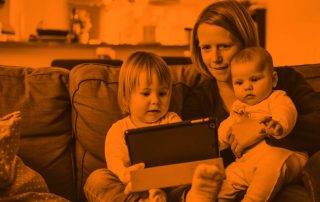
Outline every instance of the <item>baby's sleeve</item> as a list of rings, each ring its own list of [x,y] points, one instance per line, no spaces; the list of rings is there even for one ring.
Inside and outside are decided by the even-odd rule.
[[[273,121],[274,120],[278,121],[282,127],[284,133],[280,136],[274,136],[274,138],[280,139],[286,136],[291,132],[294,127],[297,120],[297,116],[298,116],[297,110],[293,102],[290,98],[291,97],[287,96],[286,92],[281,90],[277,90],[271,95],[270,108]]]
[[[218,130],[219,149],[221,151],[229,147],[229,142],[228,142],[230,130],[232,123],[232,119],[229,115],[229,117],[220,123]]]

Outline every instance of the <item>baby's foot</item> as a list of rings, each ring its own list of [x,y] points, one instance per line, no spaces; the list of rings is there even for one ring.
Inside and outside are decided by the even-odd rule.
[[[222,177],[217,167],[213,165],[202,164],[196,167],[193,177],[192,184],[191,188],[187,194],[186,201],[188,202],[192,202],[196,201],[199,202],[215,202],[222,183]]]
[[[149,202],[166,202],[166,194],[163,190],[159,189],[150,189],[149,192]]]

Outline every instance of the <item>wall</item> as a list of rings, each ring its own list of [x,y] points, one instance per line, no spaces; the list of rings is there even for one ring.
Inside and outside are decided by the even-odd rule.
[[[155,42],[158,42],[164,45],[184,45],[189,43],[186,32],[184,30],[185,27],[192,27],[198,14],[204,6],[213,1],[205,0],[200,1],[190,0],[183,0],[177,1],[178,3],[150,5],[146,0],[136,0],[132,3],[125,0],[117,0],[103,7],[101,11],[100,38],[107,43],[118,44],[128,43],[132,44],[145,43],[143,30],[145,26],[155,26]]]
[[[268,0],[267,3],[267,31],[266,29],[267,37],[266,46],[273,56],[275,65],[290,65],[301,64],[320,63],[320,0],[314,0],[303,1],[299,0],[282,0],[278,1]]]
[[[126,43],[135,44],[143,42],[143,27],[146,25],[152,25],[157,26],[155,33],[155,41],[167,45],[181,45],[187,43],[186,33],[184,31],[184,27],[191,27],[202,8],[215,0],[180,0],[178,4],[160,5],[147,5],[145,0],[135,0],[134,4],[130,3],[126,0],[106,0],[107,5],[99,8],[91,8],[91,13],[97,14],[92,17],[92,21],[96,27],[93,36],[99,38],[107,43],[118,44]],[[255,0],[265,2],[267,10],[266,47],[273,55],[275,65],[290,65],[312,63],[320,63],[320,0],[314,0],[303,1],[299,0],[283,0],[279,1],[269,0]],[[0,8],[0,20],[9,20],[12,24],[18,33],[17,39],[27,41],[30,34],[34,34],[39,21],[44,20],[49,28],[68,29],[69,23],[69,13],[70,9],[67,5],[68,0],[7,0],[5,5]]]

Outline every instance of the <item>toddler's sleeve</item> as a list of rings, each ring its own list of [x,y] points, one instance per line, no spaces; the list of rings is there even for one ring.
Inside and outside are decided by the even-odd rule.
[[[121,179],[123,172],[127,165],[128,156],[127,153],[128,153],[127,148],[125,141],[123,132],[120,126],[116,123],[112,125],[107,134],[105,142],[105,156],[108,169],[112,171],[114,173]]]

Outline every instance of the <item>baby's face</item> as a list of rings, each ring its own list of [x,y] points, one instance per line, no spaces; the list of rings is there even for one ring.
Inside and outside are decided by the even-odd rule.
[[[269,67],[262,67],[258,65],[266,65],[255,61],[250,61],[240,64],[235,64],[237,63],[232,64],[231,72],[232,76],[232,82],[234,90],[235,96],[241,101],[245,103],[250,105],[254,105],[259,103],[266,98],[271,94],[274,83],[273,73]]]
[[[139,78],[139,84],[133,91],[130,98],[129,105],[131,119],[137,127],[141,127],[146,126],[153,123],[157,121],[164,116],[167,112],[169,107],[170,99],[170,86],[166,85],[167,84],[160,83],[155,73],[152,74],[151,82],[148,83],[147,74],[142,72]]]

